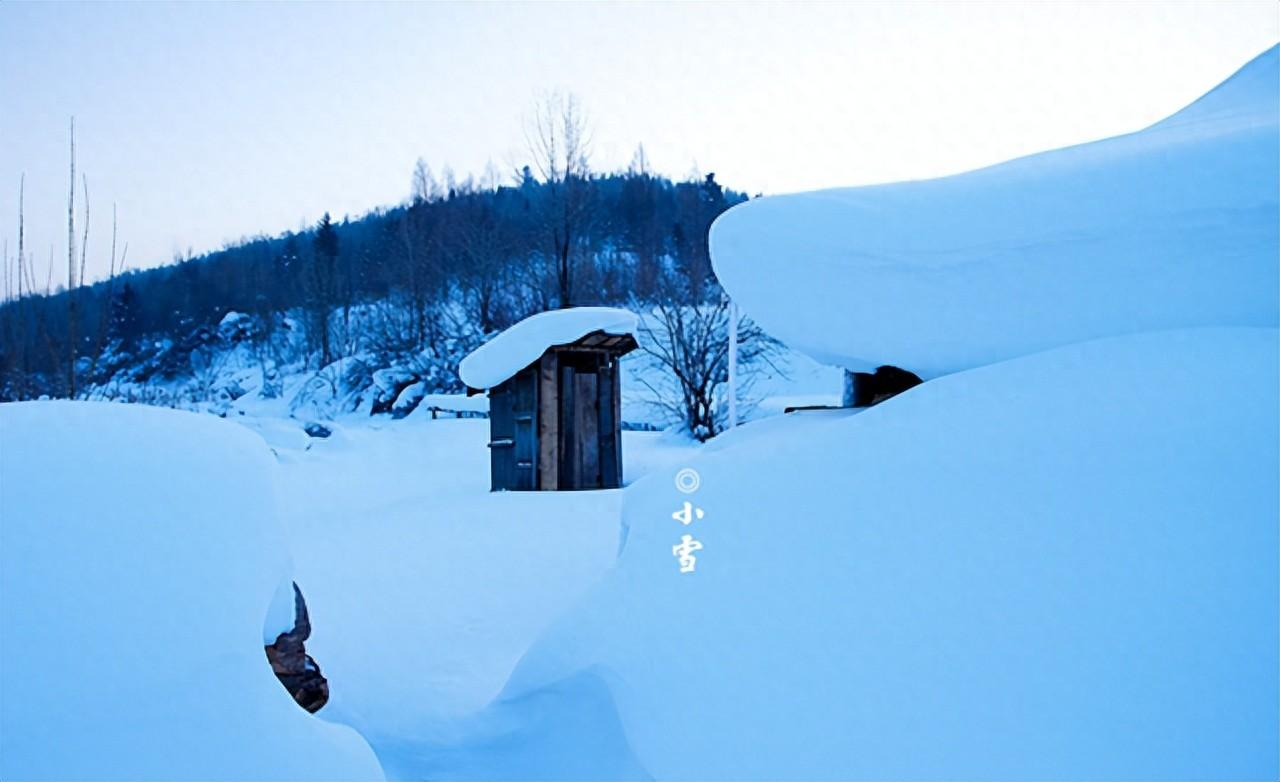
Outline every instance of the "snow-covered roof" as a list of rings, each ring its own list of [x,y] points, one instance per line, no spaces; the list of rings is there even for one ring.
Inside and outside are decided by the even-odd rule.
[[[1038,154],[979,170],[938,179],[765,197],[733,207],[714,221],[709,239],[716,277],[747,314],[773,336],[823,362],[856,370],[892,363],[928,378],[1088,339],[1147,331],[1199,326],[1275,327],[1280,320],[1277,236],[1280,231],[1280,163],[1278,159],[1280,52],[1272,47],[1192,105],[1143,131]]]
[[[637,315],[627,310],[605,307],[579,307],[542,312],[524,319],[499,334],[464,358],[459,364],[459,377],[467,386],[477,389],[491,388],[502,383],[536,360],[550,347],[569,344],[597,331],[612,335],[635,335],[638,323]]]

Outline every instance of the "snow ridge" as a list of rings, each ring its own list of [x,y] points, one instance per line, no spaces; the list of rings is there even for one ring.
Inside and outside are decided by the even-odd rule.
[[[980,170],[939,179],[761,198],[730,209],[713,224],[710,239],[714,269],[725,288],[761,326],[791,346],[823,362],[860,371],[881,364],[897,364],[928,378],[1084,340],[1154,330],[1217,325],[1273,327],[1280,323],[1280,265],[1276,250],[1280,242],[1280,53],[1273,47],[1195,103],[1160,123],[1132,134],[1022,158]]]

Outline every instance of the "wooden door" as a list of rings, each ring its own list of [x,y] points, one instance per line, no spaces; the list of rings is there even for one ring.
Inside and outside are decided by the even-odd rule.
[[[516,376],[512,405],[512,414],[514,438],[513,458],[514,476],[514,490],[534,490],[537,486],[536,454],[537,434],[536,420],[538,379],[536,368],[524,370]]]
[[[514,398],[512,381],[508,381],[489,390],[490,416],[490,439],[489,446],[491,458],[491,488],[493,491],[515,489],[515,446]]]
[[[559,424],[558,431],[558,453],[559,457],[558,480],[558,488],[562,490],[579,489],[579,456],[576,449],[577,433],[575,369],[568,356],[562,353],[559,363],[558,394],[559,398],[558,413]]]
[[[593,489],[602,487],[600,476],[599,421],[599,376],[595,371],[581,370],[575,373],[576,419],[575,427],[576,437],[575,447],[577,454],[578,477],[577,488]]]
[[[558,484],[560,489],[593,489],[602,487],[599,442],[600,414],[598,355],[594,353],[562,353],[559,358],[559,433],[558,442],[560,450]]]

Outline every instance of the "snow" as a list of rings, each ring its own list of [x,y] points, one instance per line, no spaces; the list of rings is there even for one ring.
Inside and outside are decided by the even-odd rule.
[[[1143,131],[944,179],[760,199],[722,215],[711,235],[716,272],[749,316],[794,348],[757,379],[749,423],[701,445],[671,433],[623,432],[625,489],[590,492],[489,493],[488,421],[429,415],[432,407],[471,415],[488,409],[485,398],[429,393],[426,378],[400,391],[402,420],[370,416],[369,385],[343,383],[343,396],[317,386],[382,370],[358,358],[330,366],[325,377],[281,367],[282,397],[259,399],[260,368],[243,344],[210,364],[207,384],[245,391],[215,408],[230,420],[123,405],[28,403],[0,408],[0,778],[397,779],[1277,779],[1280,753],[1280,593],[1280,389],[1277,50],[1271,50],[1189,108]],[[596,331],[636,334],[636,315],[621,309],[583,308],[538,314],[502,333],[464,359],[458,375],[471,388],[493,387],[558,345]],[[270,673],[261,644],[292,624],[292,580],[305,594],[314,630],[307,647],[330,681],[331,700],[316,716],[302,712]],[[838,402],[840,371],[893,362],[933,379],[873,408],[775,415],[784,405]],[[656,400],[626,382],[624,419],[648,423]],[[309,438],[288,412],[323,406],[329,438]],[[703,544],[693,573],[681,574],[671,547],[687,533]],[[678,493],[673,476],[691,466],[701,474],[696,494]],[[687,499],[706,512],[686,527],[671,516]],[[625,362],[629,382],[655,370],[644,362]],[[381,402],[408,376],[384,373]]]
[[[1082,343],[941,378],[863,412],[789,416],[746,425],[691,460],[702,482],[694,496],[675,491],[675,465],[630,487],[625,502],[626,541],[615,570],[526,654],[501,697],[453,743],[430,753],[436,778],[540,778],[773,779],[1099,779],[1276,779],[1280,731],[1275,702],[1280,676],[1277,518],[1280,514],[1280,338],[1274,328],[1164,331]],[[686,533],[704,543],[694,574],[680,574],[671,547]],[[688,498],[706,512],[687,528],[670,516]],[[574,741],[589,725],[592,741]]]
[[[732,208],[713,224],[710,242],[716,276],[748,315],[777,338],[823,362],[856,370],[894,363],[927,378],[1093,338],[1161,329],[1221,325],[1275,327],[1280,320],[1280,143],[1280,50],[1272,47],[1199,101],[1160,123],[1133,134],[1026,157],[981,170],[939,179],[760,198]]]
[[[382,778],[380,767],[366,742],[351,729],[323,722],[301,710],[271,672],[263,650],[264,623],[273,594],[291,569],[286,539],[275,517],[275,464],[263,442],[250,431],[213,417],[132,405],[92,403],[40,402],[0,405],[0,695],[0,779],[328,780]]]
[[[296,620],[296,610],[293,577],[287,577],[280,580],[269,604],[267,614],[263,624],[263,646],[275,643],[280,635],[289,632],[294,628]]]
[[[522,657],[497,699],[393,750],[396,775],[451,779],[1070,779],[1275,778],[1279,775],[1280,581],[1280,348],[1278,286],[1277,50],[1271,50],[1186,111],[1137,134],[1044,154],[941,180],[763,199],[729,210],[712,228],[713,262],[725,287],[762,327],[821,362],[858,370],[892,362],[934,379],[865,411],[829,410],[760,419],[660,465],[625,490],[618,561]],[[673,547],[687,534],[701,544],[694,572],[682,574]],[[701,474],[695,495],[678,492],[674,478],[686,466]],[[705,512],[687,526],[672,516],[687,500]],[[790,389],[792,399],[828,399],[817,386]]]
[[[297,564],[297,578],[307,600],[314,631],[307,645],[330,681],[331,699],[319,716],[355,726],[374,746],[389,776],[424,779],[420,747],[451,741],[458,724],[484,708],[500,691],[521,656],[540,634],[611,568],[619,548],[621,491],[498,493],[489,492],[488,420],[432,418],[416,413],[400,421],[343,425],[343,441],[335,448],[326,440],[307,451],[295,450],[285,440],[280,448],[281,495]],[[690,440],[657,433],[623,432],[624,466],[628,482],[648,470],[667,470],[697,449]]]
[[[577,307],[539,313],[524,319],[499,334],[464,358],[459,365],[459,377],[469,388],[488,389],[505,381],[536,360],[551,346],[571,343],[596,331],[617,335],[635,335],[638,323],[636,315],[630,311],[608,307]]]
[[[228,311],[219,322],[219,331],[222,332],[230,330],[234,331],[242,322],[250,319],[250,316],[236,311]]]

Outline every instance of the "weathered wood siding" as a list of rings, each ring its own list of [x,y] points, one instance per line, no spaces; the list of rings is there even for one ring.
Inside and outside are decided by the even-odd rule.
[[[536,369],[530,368],[523,371],[516,376],[513,407],[515,439],[514,455],[515,481],[512,488],[519,490],[532,490],[536,488],[536,467],[537,449],[536,426],[538,377]]]
[[[514,488],[515,482],[515,439],[513,379],[489,390],[490,410],[490,440],[488,445],[491,459],[491,486],[493,490],[498,490]]]
[[[575,428],[576,438],[571,447],[576,451],[576,460],[578,472],[575,476],[575,488],[596,488],[601,486],[599,452],[599,407],[598,374],[590,371],[580,371],[575,374],[575,411],[576,421]]]
[[[536,488],[537,444],[536,429],[538,384],[536,371],[526,370],[489,391],[490,423],[491,489],[530,490]]]
[[[549,349],[541,358],[509,380],[489,390],[490,410],[491,487],[495,490],[570,490],[620,487],[622,481],[620,371],[617,355],[611,349],[588,346],[577,349],[566,347]]]
[[[557,383],[557,369],[558,363],[554,352],[549,351],[540,358],[539,365],[537,419],[538,455],[538,475],[536,488],[543,490],[559,489],[559,417]]]

